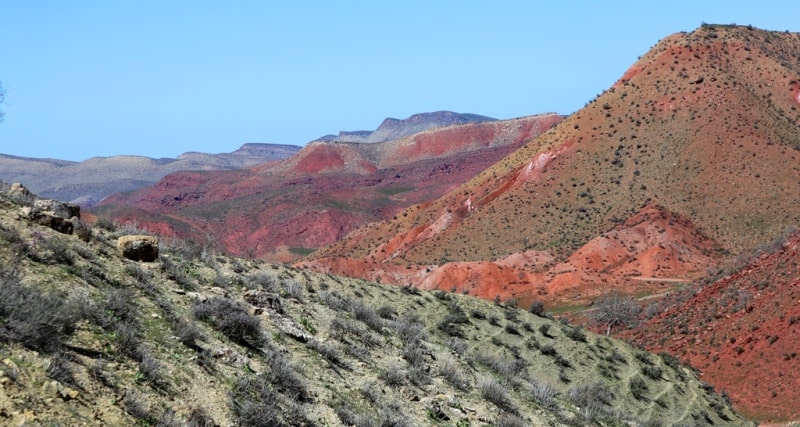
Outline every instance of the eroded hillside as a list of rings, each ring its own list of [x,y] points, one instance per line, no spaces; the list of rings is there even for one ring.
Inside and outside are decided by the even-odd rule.
[[[187,172],[170,175],[152,187],[131,194],[119,195],[107,199],[98,209],[100,216],[122,223],[133,222],[163,235],[204,240],[208,235],[230,253],[280,261],[291,261],[342,238],[354,229],[364,224],[389,218],[407,206],[432,200],[446,193],[563,119],[554,113],[509,120],[486,122],[438,128],[382,143],[366,144],[331,142],[313,142],[294,156],[282,162],[263,165],[246,170],[223,172]]]
[[[689,279],[703,276],[706,268],[727,262],[744,250],[751,250],[800,220],[800,168],[798,164],[800,104],[800,34],[772,32],[749,27],[705,25],[695,31],[668,36],[639,59],[618,82],[579,111],[441,199],[407,209],[390,220],[363,227],[342,240],[312,255],[307,267],[363,277],[385,273],[385,280],[403,284],[424,284],[428,274],[448,270],[451,276],[466,277],[487,265],[499,274],[483,276],[476,294],[558,302],[560,289],[589,296],[597,292],[598,280],[587,280],[582,270],[572,266],[552,272],[573,274],[569,281],[542,279],[529,271],[537,263],[555,264],[589,260],[588,269],[612,273],[599,278],[603,290],[611,289],[631,274],[667,279]],[[591,243],[645,214],[654,205],[679,221],[667,221],[658,229],[669,230],[657,244],[661,254],[632,269],[617,269],[621,254],[617,246]],[[505,287],[521,289],[527,284],[527,295],[504,293]],[[630,240],[637,254],[641,239]],[[454,285],[446,280],[439,286],[445,289]]]
[[[115,229],[105,222],[93,229],[75,216],[77,212],[55,202],[42,203],[18,186],[0,191],[0,293],[0,419],[3,424],[122,425],[442,425],[604,425],[624,423],[635,425],[750,425],[675,359],[651,355],[615,339],[599,336],[531,312],[462,295],[388,286],[214,254],[207,248],[161,240],[158,255],[151,263],[126,258],[153,252],[131,251],[123,258],[115,245],[119,238],[141,230]]]

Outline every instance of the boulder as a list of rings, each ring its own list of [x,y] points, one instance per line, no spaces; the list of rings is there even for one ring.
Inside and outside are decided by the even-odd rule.
[[[119,238],[117,246],[121,256],[131,260],[149,262],[155,261],[158,257],[159,247],[157,238],[152,236],[142,235],[127,235]]]
[[[63,234],[73,234],[74,228],[74,224],[70,219],[66,219],[60,216],[55,215],[51,212],[42,211],[38,209],[25,206],[22,208],[20,216],[40,225],[48,227]]]
[[[51,199],[36,199],[33,204],[34,209],[38,209],[38,210],[51,213],[55,216],[66,219],[70,219],[74,217],[80,218],[80,206]]]

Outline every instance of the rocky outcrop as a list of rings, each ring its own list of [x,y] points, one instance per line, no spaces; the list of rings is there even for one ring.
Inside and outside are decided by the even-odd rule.
[[[156,237],[144,235],[129,235],[118,238],[118,249],[122,257],[136,261],[150,262],[154,261],[158,258],[159,248],[158,240]]]
[[[80,218],[80,207],[73,204],[61,202],[56,200],[39,198],[20,183],[13,183],[6,192],[9,196],[25,205],[20,211],[20,216],[64,234],[72,234],[75,226],[74,221]]]

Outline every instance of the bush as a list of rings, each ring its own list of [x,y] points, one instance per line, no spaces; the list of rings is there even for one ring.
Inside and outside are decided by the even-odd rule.
[[[236,418],[237,424],[243,426],[287,426],[281,417],[282,411],[278,403],[278,396],[271,388],[269,382],[262,376],[248,376],[237,379],[229,394],[229,405]]]
[[[465,391],[469,390],[470,383],[469,379],[464,374],[459,364],[450,359],[444,359],[439,364],[438,370],[440,375],[449,383],[458,390]]]
[[[387,369],[381,372],[380,377],[387,385],[392,386],[400,386],[406,384],[407,380],[407,376],[404,370],[399,366],[395,364],[392,364],[387,367]]]
[[[603,407],[612,405],[615,397],[612,391],[605,385],[601,383],[595,383],[577,387],[572,389],[568,392],[569,399],[578,406],[585,408],[593,408],[597,411],[606,411]]]
[[[641,377],[637,376],[631,379],[629,385],[630,390],[635,399],[640,400],[647,400],[646,394],[650,391],[645,381]]]
[[[383,321],[371,306],[361,301],[357,301],[351,304],[351,311],[356,319],[363,322],[365,324],[371,329],[381,334],[383,330]]]
[[[483,398],[495,404],[499,408],[511,412],[515,412],[514,408],[507,390],[505,386],[498,382],[492,379],[483,379],[478,385],[479,392]]]
[[[269,381],[273,389],[286,396],[293,401],[308,401],[310,397],[302,379],[297,373],[294,367],[289,364],[285,359],[278,355],[272,354],[269,360],[269,372],[265,375],[261,374],[263,378]]]
[[[48,377],[66,385],[75,385],[77,384],[75,379],[73,370],[71,366],[73,357],[68,354],[63,352],[59,352],[51,358],[48,361],[46,365],[46,372]]]
[[[195,303],[192,308],[192,314],[196,319],[206,322],[235,342],[246,347],[257,348],[264,344],[266,340],[258,318],[248,313],[246,308],[242,304],[226,298],[215,297],[207,300]]]
[[[566,327],[562,329],[567,337],[568,337],[574,341],[579,342],[583,342],[583,343],[587,342],[587,337],[585,333],[581,328],[577,327]]]
[[[6,272],[0,278],[0,339],[5,338],[18,342],[28,348],[48,353],[52,353],[61,349],[64,339],[73,332],[75,323],[80,319],[79,312],[73,301],[65,301],[63,296],[44,293],[36,288],[22,285],[19,276],[12,272]]]
[[[654,380],[660,380],[663,373],[663,369],[659,366],[655,366],[645,365],[641,367],[641,372],[648,377]]]
[[[199,407],[194,407],[189,413],[186,420],[186,427],[213,427],[217,425],[217,423],[206,412],[203,408]]]
[[[545,309],[544,304],[540,301],[533,301],[529,309],[530,313],[540,317],[545,317]]]
[[[558,394],[557,390],[550,384],[539,382],[533,379],[529,380],[529,390],[534,400],[545,408],[551,409],[555,409],[556,405],[556,397]]]
[[[312,338],[307,344],[309,348],[316,351],[321,356],[332,364],[340,366],[345,366],[345,364],[338,346],[332,343],[319,341]]]

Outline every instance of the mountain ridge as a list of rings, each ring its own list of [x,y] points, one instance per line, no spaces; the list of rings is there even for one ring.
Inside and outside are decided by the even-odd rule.
[[[438,111],[414,114],[405,119],[399,119],[388,117],[373,131],[340,131],[338,135],[326,135],[314,141],[364,143],[376,143],[389,141],[439,127],[480,122],[494,121],[498,119],[471,113],[459,113],[443,110]]]
[[[38,159],[0,154],[0,180],[23,183],[34,191],[47,197],[78,203],[85,207],[92,206],[111,194],[139,189],[153,183],[171,173],[183,170],[215,170],[236,169],[285,158],[298,151],[300,147],[277,144],[248,143],[231,153],[212,154],[197,152],[186,152],[175,158],[153,158],[136,155],[123,155],[104,157],[93,157],[80,162],[54,159]]]

